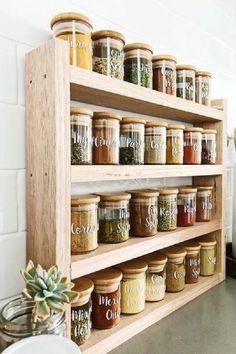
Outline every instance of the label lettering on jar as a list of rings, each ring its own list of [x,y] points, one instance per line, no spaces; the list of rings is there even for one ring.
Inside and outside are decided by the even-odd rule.
[[[166,148],[166,143],[163,142],[159,143],[158,143],[153,140],[150,142],[150,145],[151,149],[160,150],[165,150]]]
[[[145,219],[145,224],[144,222],[145,227],[151,230],[151,229],[156,227],[158,225],[158,221],[157,218],[153,220],[153,218],[154,217],[150,216]]]
[[[119,143],[115,140],[108,140],[100,137],[97,137],[93,138],[94,145],[97,147],[105,146],[108,147],[117,146],[118,144]]]
[[[106,315],[105,316],[108,321],[113,320],[114,320],[120,317],[120,311],[113,311],[110,309],[109,308],[106,312]]]
[[[92,44],[89,42],[85,42],[78,39],[77,39],[74,41],[70,39],[68,41],[70,47],[73,48],[74,48],[74,44],[75,44],[75,48],[84,49],[88,51],[88,52],[92,52]],[[80,36],[82,36],[81,34]]]
[[[189,265],[191,266],[195,266],[195,267],[199,266],[200,262],[200,260],[199,259],[191,258],[189,260]]]
[[[181,279],[185,277],[185,270],[183,271],[175,271],[174,274],[174,278],[177,279]]]
[[[138,286],[133,286],[132,284],[130,285],[127,283],[125,283],[124,286],[124,292],[130,294],[137,294],[142,293],[143,289],[143,286],[142,285]]]
[[[216,263],[216,257],[212,256],[209,256],[208,258],[209,262],[215,265]]]
[[[194,269],[196,268],[192,269],[192,276],[196,278],[198,278],[199,274],[200,274],[200,270],[198,269]]]
[[[165,68],[167,67],[162,67],[161,72],[164,77],[165,87],[170,87],[174,88],[175,87],[175,83],[174,80],[173,80],[176,75],[175,76],[175,71],[174,71],[171,69]]]
[[[164,272],[163,276],[160,276],[156,274],[152,274],[151,278],[151,282],[156,285],[157,284],[163,284],[163,283],[166,278],[166,274]]]
[[[129,147],[137,149],[141,147],[144,143],[143,142],[139,140],[135,140],[131,138],[127,138],[123,137],[122,140],[125,146],[125,147]]]
[[[177,213],[177,208],[167,209],[163,207],[160,207],[159,212],[160,216],[164,216],[165,218],[165,216],[169,217],[169,216],[171,217],[176,215]]]
[[[127,224],[123,224],[119,223],[117,226],[117,233],[125,233],[129,231],[130,229],[130,224],[126,223]]]
[[[205,210],[210,210],[214,207],[213,206],[211,202],[202,202],[202,209]]]
[[[81,148],[86,149],[88,147],[89,143],[89,139],[86,137],[79,135],[77,138],[77,142],[75,138],[74,137],[74,141],[81,145]]]
[[[85,310],[79,310],[81,309],[76,310],[72,308],[71,318],[73,321],[76,320],[80,321],[84,321],[89,319],[89,312]]]
[[[103,295],[99,294],[99,298],[98,305],[101,306],[107,306],[118,305],[120,302],[120,295],[117,295],[113,298],[110,297],[106,295]]]
[[[93,233],[97,231],[98,231],[98,225],[92,224],[94,225],[83,225],[79,227],[77,226],[73,223],[71,225],[71,232],[73,235],[77,235]]]
[[[195,208],[190,206],[191,205],[186,204],[188,205],[184,205],[184,213],[193,214],[195,212]]]
[[[209,96],[209,85],[205,83],[202,83],[201,86],[201,97],[205,99],[207,99]]]

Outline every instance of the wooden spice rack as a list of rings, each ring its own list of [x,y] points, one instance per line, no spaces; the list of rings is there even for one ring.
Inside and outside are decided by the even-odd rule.
[[[25,80],[26,92],[27,142],[27,220],[28,240],[27,244],[28,258],[46,267],[57,264],[62,272],[72,279],[172,245],[208,234],[217,239],[217,270],[214,276],[202,278],[196,285],[187,285],[185,290],[176,294],[167,294],[165,300],[158,303],[147,303],[144,312],[133,316],[123,316],[120,325],[110,330],[100,331],[93,331],[91,339],[81,347],[83,354],[105,354],[144,329],[177,309],[225,279],[225,193],[226,169],[225,165],[226,143],[226,103],[222,100],[214,100],[211,107],[204,106],[92,72],[70,66],[67,43],[57,39],[50,41],[26,55],[26,76]],[[192,176],[194,185],[213,185],[215,202],[214,219],[207,223],[196,223],[194,227],[179,228],[175,231],[160,233],[150,238],[131,238],[125,243],[113,245],[103,244],[95,251],[86,255],[70,256],[70,202],[72,182],[85,182],[147,178],[186,177]],[[187,122],[205,128],[217,129],[217,165],[183,166],[70,166],[70,99],[141,114]]]

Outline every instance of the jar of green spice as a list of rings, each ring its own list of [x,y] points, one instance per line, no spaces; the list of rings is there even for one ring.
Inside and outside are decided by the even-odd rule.
[[[177,199],[178,189],[172,189],[162,189],[159,191],[158,208],[158,230],[161,231],[171,231],[176,229],[177,227]]]
[[[176,66],[177,74],[177,86],[176,84],[177,90],[177,97],[196,102],[195,101],[195,77],[196,69],[194,66],[190,65],[178,65]]]
[[[198,242],[201,246],[200,253],[200,275],[203,276],[209,276],[214,274],[216,265],[216,240],[206,239],[202,239]]]

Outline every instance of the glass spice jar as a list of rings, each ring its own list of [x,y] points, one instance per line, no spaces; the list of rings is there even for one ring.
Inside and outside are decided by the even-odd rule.
[[[144,119],[136,118],[130,118],[122,118],[121,123],[120,121],[121,126],[120,135],[120,164],[127,165],[140,165],[144,164],[144,129],[146,122]]]
[[[91,329],[92,325],[91,318],[92,305],[91,300],[91,294],[94,288],[94,284],[90,279],[85,277],[81,277],[73,281],[75,285],[73,290],[78,292],[79,296],[78,300],[71,304],[71,338],[77,345],[81,345],[85,343],[89,338],[91,334]]]
[[[92,44],[91,33],[93,28],[92,23],[89,18],[79,13],[70,12],[68,13],[62,13],[55,16],[51,21],[51,27],[53,31],[55,37],[63,40],[67,41],[69,45],[70,63],[72,65],[80,67],[85,69],[92,70]]]
[[[115,113],[111,112],[94,112],[93,123],[93,164],[119,164],[119,148],[120,128],[120,124],[121,116]]]
[[[174,56],[166,54],[162,54],[164,55],[156,55],[152,57],[153,77],[153,89],[164,93],[172,95],[176,95],[176,64],[177,60]]]
[[[171,231],[176,229],[177,227],[177,197],[178,189],[162,189],[159,191],[158,206],[158,231]]]
[[[92,33],[93,47],[93,71],[97,72],[104,75],[122,80],[123,80],[124,72],[123,73],[124,54],[123,49],[125,42],[125,38],[121,33],[109,30],[103,30]]]
[[[200,255],[200,275],[203,276],[209,276],[214,274],[215,273],[216,261],[216,244],[217,244],[216,240],[213,240],[205,238],[207,239],[202,239],[198,242],[201,246]]]
[[[121,312],[124,314],[135,314],[140,312],[144,310],[145,306],[145,290],[146,274],[147,266],[146,262],[139,260],[133,260],[117,265],[121,270],[123,274],[123,278],[121,282]]]
[[[145,127],[145,148],[144,163],[147,164],[165,164],[166,162],[166,129],[168,125],[166,122],[148,121],[147,120]]]
[[[192,284],[197,283],[199,279],[200,267],[200,250],[201,246],[199,243],[187,242],[189,243],[184,243],[183,246],[185,249],[187,253],[186,252],[185,263],[185,283],[188,284]]]
[[[78,107],[71,107],[70,112],[71,139],[71,165],[77,165],[92,164],[92,121],[91,117],[93,116],[93,112],[87,109]]]
[[[80,195],[76,196],[72,196],[71,201],[71,253],[74,254],[86,253],[93,250],[97,248],[98,244],[98,211],[98,202],[100,201],[100,197],[93,195]]]
[[[166,163],[169,164],[183,164],[183,153],[184,145],[183,132],[186,126],[182,125],[169,125],[167,129],[167,138],[166,145],[167,143],[166,158]]]
[[[195,222],[196,218],[196,196],[197,188],[194,188],[184,187],[179,189],[178,198],[178,208],[177,221],[177,225],[181,227],[193,226]]]
[[[195,77],[196,69],[194,66],[188,65],[178,65],[176,66],[177,78],[177,85],[176,83],[177,91],[177,97],[192,101],[195,101]]]
[[[213,129],[205,129],[207,130],[203,130],[202,137],[202,164],[215,164],[216,162],[216,137],[217,131]]]
[[[99,242],[110,243],[118,243],[123,242],[128,240],[130,227],[129,220],[129,201],[132,196],[128,193],[117,193],[105,194],[105,193],[100,196],[101,200],[99,207]]]
[[[94,283],[94,290],[92,294],[92,327],[98,329],[108,329],[114,327],[119,324],[120,320],[121,306],[120,286],[120,282],[122,278],[122,274],[120,270],[114,267],[112,267],[97,272],[89,275],[89,277]]]
[[[206,71],[198,71],[196,74],[196,102],[207,106],[211,106],[211,73]]]
[[[130,205],[130,226],[131,224],[130,234],[133,236],[140,236],[142,237],[153,236],[157,234],[158,220],[158,198],[159,192],[154,190],[138,190],[134,191],[130,191],[131,196]]]
[[[147,263],[148,267],[146,274],[146,293],[145,300],[148,301],[159,301],[163,299],[164,299],[165,295],[166,285],[166,266],[167,258],[164,254],[158,253],[154,253],[153,255],[145,257],[144,259]]]
[[[185,265],[184,265],[186,253],[185,249],[176,247],[172,247],[170,248],[162,251],[167,257],[168,258],[166,266],[166,291],[169,292],[177,292],[182,291],[185,287]]]
[[[192,128],[185,128],[184,133],[184,164],[201,164],[202,144],[202,134],[203,130],[204,129],[200,128],[190,127]]]
[[[196,204],[196,221],[199,222],[211,221],[212,219],[213,200],[212,195],[213,187],[211,186],[199,186],[201,187],[197,187]]]
[[[143,43],[133,43],[131,44],[125,45],[124,50],[125,54],[124,63],[124,80],[147,88],[152,88],[152,58],[153,50],[151,46],[147,44]]]

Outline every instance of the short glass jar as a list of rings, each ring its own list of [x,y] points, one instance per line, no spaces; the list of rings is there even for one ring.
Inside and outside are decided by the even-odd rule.
[[[185,283],[188,284],[192,284],[197,283],[199,279],[200,267],[200,250],[201,246],[199,243],[187,242],[183,244],[183,246],[187,253],[186,252],[185,263]]]
[[[94,290],[92,294],[92,327],[98,329],[108,329],[116,326],[120,321],[121,306],[120,301],[121,301],[120,288],[120,282],[122,278],[122,274],[120,270],[114,267],[112,267],[89,275],[89,276],[94,283]]]
[[[93,195],[78,195],[76,196],[72,196],[71,201],[71,253],[74,254],[86,253],[93,250],[97,248],[98,244],[98,202],[100,201],[100,197]]]
[[[182,188],[183,187],[179,188],[178,201],[177,225],[181,227],[193,226],[195,222],[196,218],[196,198],[197,188],[184,187]]]
[[[67,41],[69,46],[70,62],[71,65],[77,66],[85,69],[92,70],[92,44],[91,33],[93,28],[91,20],[87,17],[79,13],[71,12],[67,13],[62,13],[55,16],[51,21],[51,27],[53,31],[55,37]]]
[[[166,282],[166,267],[167,257],[163,254],[159,253],[155,253],[155,254],[148,256],[147,255],[144,259],[148,266],[148,268],[146,272],[146,293],[145,300],[148,301],[152,302],[156,301],[160,301],[165,298]]]
[[[118,243],[123,242],[128,240],[130,227],[129,220],[129,201],[132,196],[128,193],[105,193],[100,196],[101,200],[99,207],[99,242],[108,243]]]
[[[177,77],[177,81],[176,85],[177,89],[177,97],[196,102],[195,101],[195,77],[196,69],[194,66],[188,65],[177,65],[176,67]]]
[[[177,212],[178,214],[177,205],[177,199],[178,189],[162,189],[159,191],[158,206],[158,231],[171,231],[176,229],[177,227]]]
[[[206,239],[202,239],[198,242],[201,246],[200,255],[200,275],[203,276],[209,276],[214,274],[215,272],[217,258],[216,260],[216,246],[217,242],[214,240]]]
[[[144,164],[144,130],[146,122],[144,119],[136,118],[131,118],[125,117],[120,122],[121,126],[120,131],[120,164],[125,165],[140,165]]]
[[[93,123],[93,164],[119,164],[119,148],[120,128],[120,124],[121,116],[115,113],[111,112],[94,112]]]
[[[166,158],[166,163],[169,164],[183,164],[183,158],[184,152],[183,154],[184,144],[184,137],[183,132],[186,126],[182,125],[169,125],[167,129],[167,138],[166,145],[167,143]]]
[[[26,299],[22,297],[19,297],[14,299],[9,302],[1,309],[0,314],[0,348],[1,352],[6,348],[12,344],[21,340],[25,338],[37,335],[48,334],[52,334],[62,336],[66,336],[66,329],[65,314],[64,312],[52,315],[46,320],[40,322],[34,323],[32,321],[32,312],[35,305],[35,302]]]
[[[199,71],[197,72],[196,73],[196,102],[207,106],[211,106],[211,73],[206,71]]]
[[[92,325],[91,318],[92,305],[91,298],[91,294],[94,288],[94,284],[90,279],[85,277],[81,277],[74,280],[73,281],[75,285],[72,291],[77,291],[79,296],[78,300],[71,304],[71,338],[77,345],[81,345],[85,343],[89,338],[91,334],[91,329]]]
[[[145,297],[146,275],[147,266],[146,262],[139,260],[133,260],[119,265],[118,266],[121,270],[123,274],[123,278],[121,282],[121,312],[124,314],[135,314],[140,312],[144,310],[145,306]]]
[[[202,137],[202,164],[215,164],[216,162],[216,137],[217,131],[213,129],[205,129],[207,130],[203,130]]]
[[[201,187],[197,187],[196,204],[196,221],[199,222],[211,221],[212,220],[213,202],[213,198],[212,194],[213,188],[212,186],[199,186]]]
[[[71,139],[71,165],[86,165],[92,163],[92,120],[93,112],[87,109],[79,107],[71,107],[70,112]]]
[[[130,207],[130,226],[131,224],[130,234],[133,236],[145,237],[157,235],[158,221],[158,200],[159,192],[154,190],[136,190],[128,192],[131,194]]]
[[[144,163],[147,164],[165,164],[166,162],[166,129],[168,125],[166,122],[154,121],[147,121],[145,127],[145,148]]]
[[[133,43],[131,44],[125,45],[124,50],[125,54],[124,63],[124,80],[147,88],[152,88],[152,58],[153,50],[151,46],[147,44],[143,43]]]
[[[103,30],[92,33],[93,47],[93,71],[97,72],[104,75],[122,80],[124,75],[123,67],[124,59],[124,54],[123,50],[125,42],[125,38],[121,33],[109,30]]]
[[[184,164],[201,164],[202,144],[202,134],[203,130],[204,129],[200,128],[190,127],[192,128],[185,128],[184,133]]]
[[[176,64],[177,60],[174,56],[166,54],[162,54],[164,55],[156,55],[152,57],[153,79],[153,89],[164,93],[176,96]]]
[[[166,266],[166,291],[169,292],[177,292],[182,291],[185,287],[185,266],[184,264],[185,260],[186,252],[184,248],[172,247],[170,248],[162,251],[167,257],[168,258]]]

